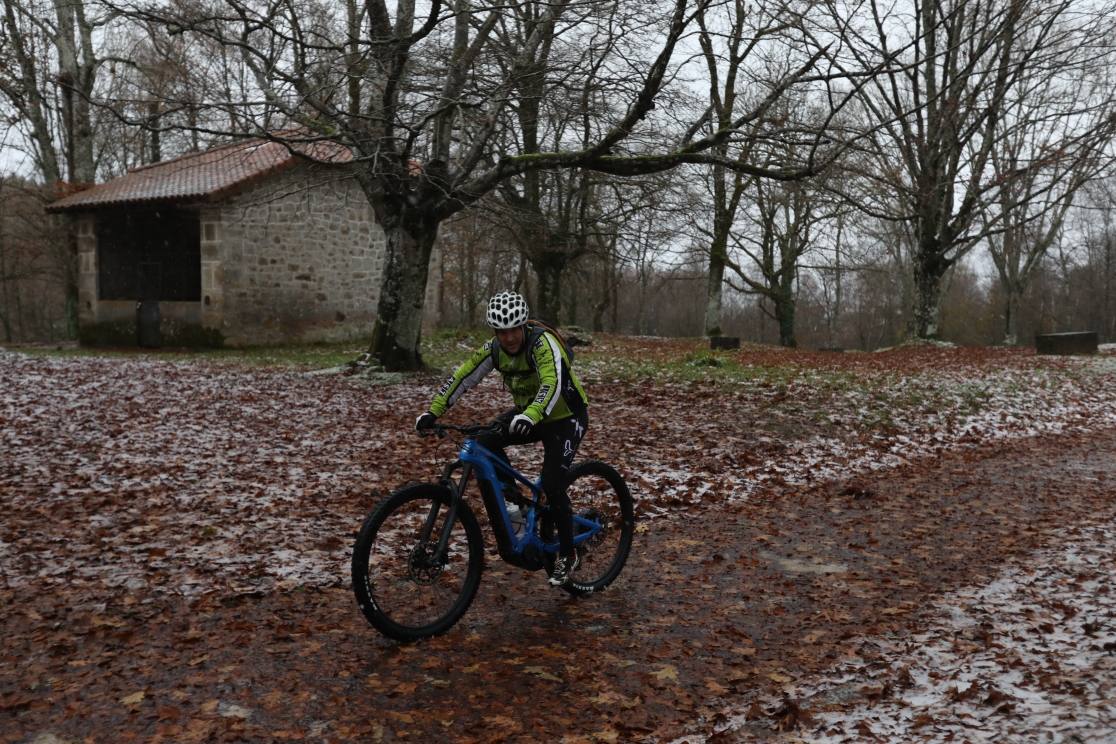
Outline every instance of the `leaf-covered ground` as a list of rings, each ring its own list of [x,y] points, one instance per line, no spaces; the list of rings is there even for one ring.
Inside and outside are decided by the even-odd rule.
[[[954,591],[932,603],[928,621],[915,633],[868,636],[848,644],[849,654],[822,674],[791,681],[776,692],[753,696],[750,704],[728,707],[712,728],[713,734],[682,737],[676,743],[708,740],[846,742],[881,739],[889,741],[1111,741],[1116,733],[1116,597],[1111,584],[1116,571],[1116,531],[1108,521],[1068,527],[1053,534],[1054,544],[1013,559],[991,582]]]
[[[933,598],[964,591],[975,597],[996,573],[1035,562],[1027,552],[1058,544],[1066,524],[1098,524],[1111,517],[1116,478],[1116,358],[1053,360],[1018,351],[912,348],[873,354],[826,355],[759,349],[712,356],[691,342],[605,338],[577,359],[592,396],[590,432],[582,454],[614,462],[632,483],[643,519],[632,561],[613,591],[577,602],[491,556],[478,599],[459,627],[435,641],[404,648],[383,640],[361,620],[347,589],[348,544],[364,513],[388,490],[408,480],[428,479],[453,452],[452,442],[433,444],[407,434],[436,384],[434,376],[382,386],[291,370],[134,357],[47,357],[0,353],[0,601],[4,602],[0,713],[0,740],[21,741],[48,732],[68,740],[384,740],[441,736],[477,740],[558,733],[580,740],[667,740],[675,736],[746,737],[761,722],[805,732],[804,724],[764,695],[835,711],[826,679],[851,673],[850,660],[865,643],[900,644],[911,632],[934,633]],[[491,380],[453,411],[455,421],[482,420],[506,403]]]

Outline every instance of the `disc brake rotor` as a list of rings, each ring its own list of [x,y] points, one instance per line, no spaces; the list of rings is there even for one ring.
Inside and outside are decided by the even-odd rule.
[[[421,585],[430,585],[435,583],[445,568],[445,563],[435,560],[429,546],[425,544],[419,544],[412,550],[409,562],[409,575],[412,581]]]

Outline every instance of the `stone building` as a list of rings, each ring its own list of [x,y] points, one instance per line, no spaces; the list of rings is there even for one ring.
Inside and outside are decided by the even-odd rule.
[[[57,200],[48,209],[72,215],[78,235],[81,338],[88,343],[135,343],[138,301],[157,301],[164,342],[243,345],[344,339],[370,335],[379,293],[386,240],[363,193],[346,168],[347,152],[334,149],[327,166],[294,156],[283,144],[253,139],[135,169],[124,176]]]

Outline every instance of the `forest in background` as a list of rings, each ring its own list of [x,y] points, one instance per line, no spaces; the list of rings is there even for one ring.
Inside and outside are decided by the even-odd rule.
[[[537,316],[558,323],[636,335],[738,335],[749,341],[816,348],[879,348],[916,336],[972,344],[1031,344],[1034,332],[1097,330],[1102,343],[1116,340],[1116,182],[1112,168],[1116,14],[1107,4],[920,0],[900,9],[870,1],[820,4],[791,0],[635,3],[630,0],[499,5],[473,1],[336,4],[299,0],[275,7],[237,0],[209,3],[3,0],[0,49],[0,342],[74,338],[77,273],[74,235],[42,209],[51,199],[141,166],[243,137],[266,137],[293,146],[327,139],[351,148],[356,175],[388,237],[387,266],[370,347],[390,367],[411,367],[418,359],[418,321],[407,311],[432,275],[439,280],[436,307],[426,307],[427,325],[477,326],[489,294],[513,286],[526,293]]]
[[[638,229],[622,249],[610,255],[587,254],[571,266],[569,283],[563,290],[564,322],[588,330],[637,335],[692,337],[703,335],[708,258],[699,245],[684,246],[685,229],[666,227],[657,239],[640,241]],[[897,344],[910,337],[912,297],[909,261],[896,246],[867,239],[859,252],[842,257],[846,268],[829,253],[807,254],[796,274],[794,288],[796,342],[804,348],[876,349]],[[1101,343],[1116,342],[1116,202],[1108,202],[1109,192],[1099,186],[1090,193],[1098,203],[1078,210],[1072,219],[1078,220],[1040,260],[1020,303],[1018,343],[1033,346],[1033,334],[1080,330],[1096,330]],[[513,283],[506,278],[510,273],[531,302],[536,287],[519,251],[477,216],[464,215],[444,230],[432,270],[441,281],[434,317],[445,327],[474,327],[480,324],[488,297]],[[963,345],[1002,345],[1005,334],[1005,295],[988,252],[978,249],[946,274],[939,339]],[[723,332],[748,342],[778,344],[781,337],[770,299],[729,287],[722,313]],[[660,215],[648,209],[648,220]]]

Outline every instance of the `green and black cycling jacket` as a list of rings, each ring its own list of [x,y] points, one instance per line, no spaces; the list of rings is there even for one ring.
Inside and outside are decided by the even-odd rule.
[[[584,410],[588,403],[587,395],[573,371],[567,354],[561,343],[550,332],[542,331],[534,339],[529,331],[523,348],[517,355],[509,355],[500,347],[496,338],[491,339],[469,357],[446,381],[431,402],[429,411],[439,417],[466,392],[477,384],[494,368],[501,373],[505,384],[511,392],[517,409],[526,415],[535,423],[554,421],[569,417],[576,410]],[[493,353],[494,345],[498,353]]]

